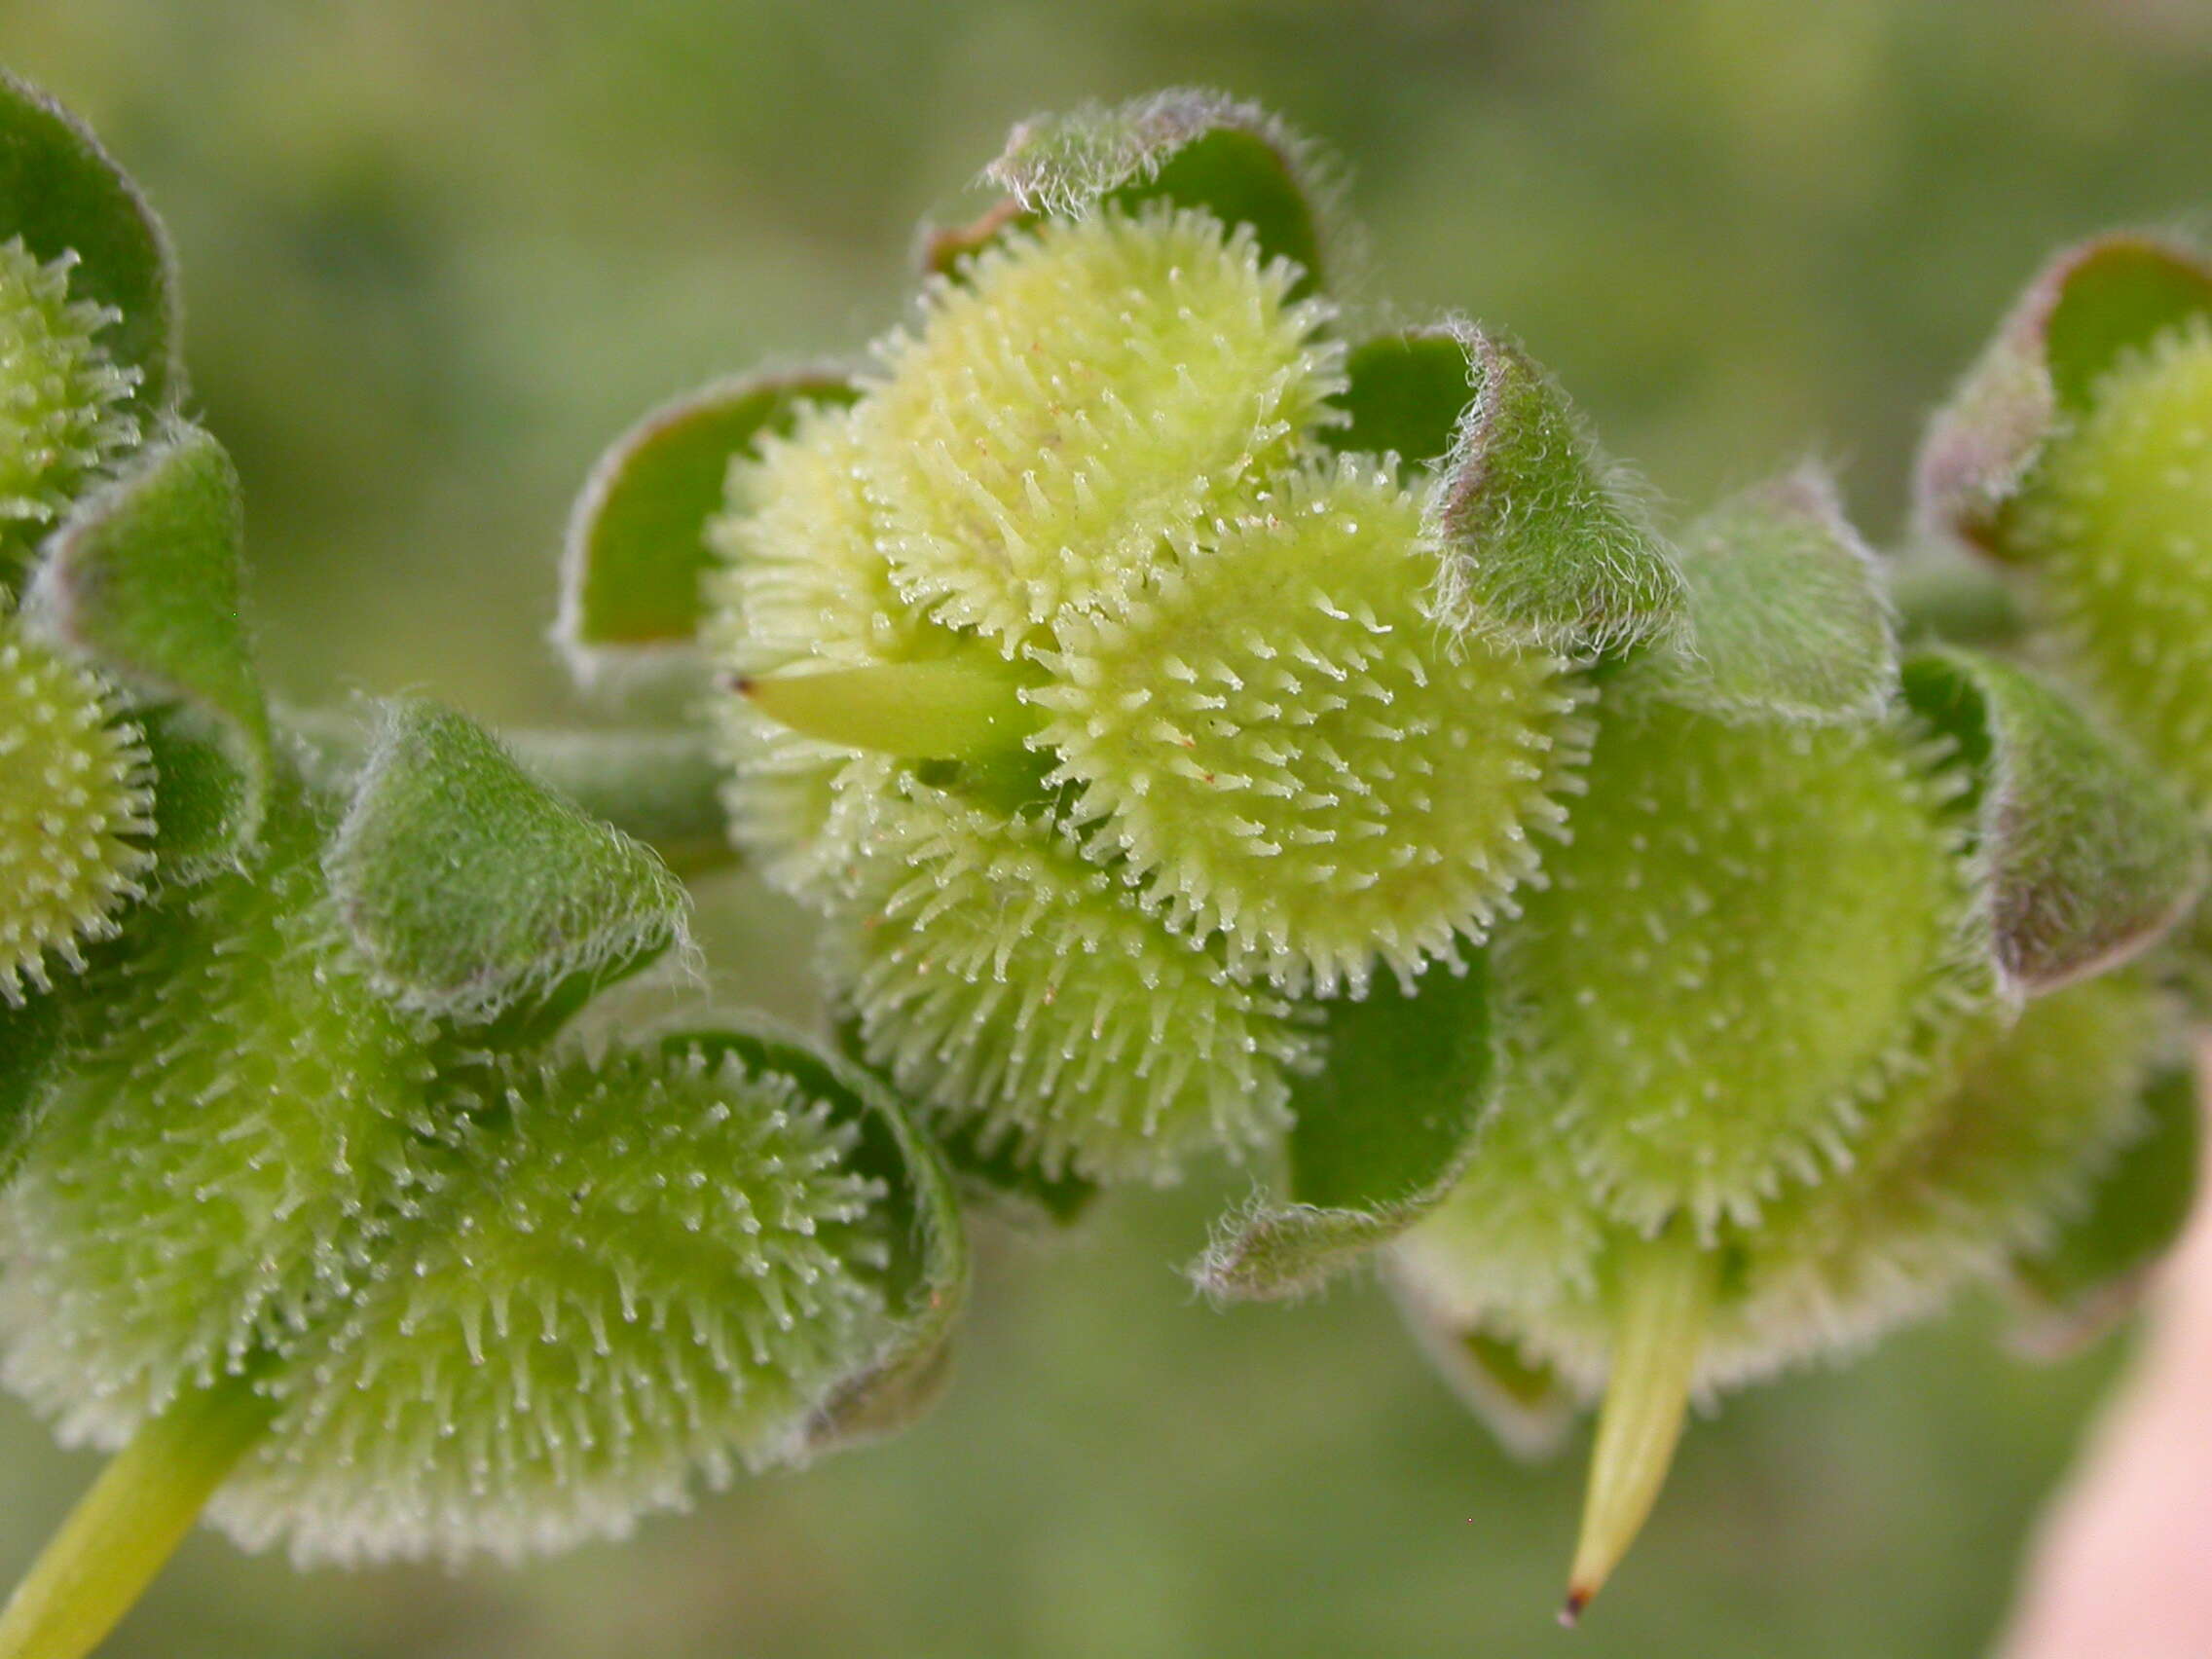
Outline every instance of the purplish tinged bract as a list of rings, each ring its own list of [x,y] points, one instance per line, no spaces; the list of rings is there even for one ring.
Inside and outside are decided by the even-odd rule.
[[[0,593],[0,998],[12,1003],[49,983],[55,961],[80,971],[88,943],[113,935],[119,910],[141,895],[151,867],[152,797],[150,766],[140,734],[96,673],[27,634]]]
[[[603,1058],[506,1062],[448,1111],[461,1120],[433,1159],[435,1177],[405,1207],[351,1298],[302,1338],[273,1389],[280,1406],[271,1432],[214,1505],[214,1518],[250,1545],[284,1539],[301,1561],[523,1553],[627,1531],[641,1512],[681,1505],[697,1485],[800,1456],[824,1397],[892,1338],[882,1279],[891,1252],[880,1181],[850,1166],[859,1132],[794,1079],[696,1049],[674,1059],[618,1051]]]

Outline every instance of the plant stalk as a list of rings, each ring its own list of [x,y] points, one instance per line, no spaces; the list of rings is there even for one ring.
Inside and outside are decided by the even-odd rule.
[[[0,1659],[84,1659],[132,1606],[191,1529],[208,1498],[270,1426],[275,1406],[241,1377],[182,1397],[150,1422],[108,1464],[39,1556],[0,1614]]]

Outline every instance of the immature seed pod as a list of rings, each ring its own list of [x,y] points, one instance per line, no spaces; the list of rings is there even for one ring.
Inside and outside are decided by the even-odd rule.
[[[1708,1238],[1723,1218],[1749,1224],[1788,1180],[1810,1185],[1850,1162],[1870,1107],[1928,1051],[1931,1030],[1954,1018],[1969,997],[1970,882],[1936,749],[1903,724],[1807,726],[1704,716],[1624,684],[1609,702],[1569,842],[1546,860],[1547,887],[1498,939],[1497,974],[1523,1001],[1506,1027],[1502,1112],[1538,1111],[1601,1203],[1620,1224],[1648,1234],[1679,1213]]]
[[[855,900],[837,913],[829,947],[834,978],[853,1013],[866,1054],[903,1088],[952,1121],[979,1120],[984,1152],[1009,1142],[1050,1175],[1165,1179],[1197,1149],[1248,1150],[1286,1124],[1287,1069],[1303,1063],[1309,1044],[1282,1000],[1232,977],[1216,950],[1167,934],[1110,873],[1085,861],[1071,837],[1043,816],[1005,817],[919,784],[906,783],[870,842]]]
[[[760,439],[758,458],[734,466],[729,482],[729,509],[710,535],[726,563],[710,575],[705,642],[718,663],[743,687],[796,668],[808,674],[938,661],[961,652],[962,638],[915,613],[893,585],[880,516],[862,490],[863,451],[850,408],[811,407],[801,414],[791,436]],[[881,757],[800,729],[743,694],[716,699],[715,716],[734,774],[727,793],[734,837],[774,881],[792,891],[826,898],[834,894],[889,774]],[[848,770],[859,774],[848,789],[838,787]]]
[[[1144,903],[1182,934],[1224,936],[1233,965],[1295,989],[1362,992],[1378,956],[1407,980],[1428,960],[1452,956],[1457,938],[1478,937],[1539,862],[1535,835],[1565,821],[1560,795],[1588,743],[1565,662],[1492,636],[1443,637],[1430,609],[1444,561],[1423,529],[1423,503],[1382,464],[1350,456],[1274,482],[1247,515],[1188,539],[1111,610],[1063,619],[1056,647],[1037,653],[1051,678],[1028,697],[1051,715],[1039,736],[1059,757],[1051,780],[1076,787],[1070,819],[1088,826],[1092,856],[1123,861]]]
[[[102,961],[72,1002],[59,1063],[31,1105],[35,1125],[17,1177],[0,1204],[0,1235],[10,1267],[6,1299],[5,1381],[56,1419],[62,1437],[114,1446],[182,1390],[207,1383],[289,1344],[345,1290],[366,1262],[370,1213],[413,1180],[423,1084],[430,1069],[421,1033],[373,993],[348,949],[321,882],[317,817],[294,798],[271,829],[267,855],[252,868],[168,895],[133,930],[132,948]]]
[[[2204,694],[2212,627],[2212,321],[2201,313],[2170,328],[2143,350],[2123,356],[2094,387],[2085,410],[2050,437],[2025,489],[2003,521],[2006,549],[2032,567],[2046,612],[2061,634],[2067,662],[2116,722],[2202,805],[2212,804],[2212,702]]]
[[[0,593],[0,998],[18,1004],[28,987],[47,988],[53,960],[82,971],[86,944],[113,935],[121,907],[141,896],[154,860],[148,846],[153,827],[151,767],[138,728],[123,716],[111,691],[93,672],[27,635]]]
[[[1750,1215],[1723,1215],[1704,1240],[1677,1223],[1655,1237],[1626,1222],[1590,1188],[1580,1190],[1567,1140],[1507,1105],[1447,1206],[1399,1240],[1393,1260],[1417,1309],[1454,1334],[1479,1335],[1604,1401],[1567,1612],[1577,1614],[1629,1546],[1660,1487],[1690,1392],[1737,1385],[1805,1359],[1863,1344],[1903,1320],[1929,1312],[1966,1284],[1998,1277],[2013,1252],[2041,1241],[2084,1199],[2097,1173],[2146,1124],[2139,1101],[2163,1020],[2159,999],[2133,974],[2083,980],[2028,1004],[2016,1020],[2000,1005],[1963,1015],[1865,1108],[1852,1161],[1813,1185],[1792,1183]]]
[[[56,517],[61,508],[111,457],[136,440],[138,428],[127,406],[140,379],[138,370],[118,366],[104,352],[95,336],[120,318],[113,309],[68,297],[74,254],[42,264],[16,237],[0,243],[0,549],[24,544]]]
[[[896,581],[911,603],[947,623],[979,629],[1011,654],[1067,608],[1098,606],[1154,563],[1161,545],[1242,505],[1257,483],[1293,457],[1340,383],[1341,347],[1314,337],[1331,313],[1319,300],[1291,300],[1299,268],[1262,256],[1248,228],[1227,229],[1212,215],[1155,204],[1133,214],[1112,207],[1004,236],[951,279],[936,278],[918,333],[895,335],[882,350],[885,369],[855,420],[864,439],[866,493],[881,514]]]
[[[276,1420],[212,1505],[211,1516],[250,1547],[284,1539],[300,1562],[521,1554],[628,1530],[640,1513],[682,1505],[696,1482],[799,1457],[826,1395],[890,1345],[897,1328],[881,1282],[893,1249],[884,1183],[853,1166],[860,1129],[795,1080],[698,1047],[674,1058],[618,1050],[602,1059],[504,1059],[439,1113],[456,1122],[353,1293],[294,1343],[284,1371],[271,1382]]]

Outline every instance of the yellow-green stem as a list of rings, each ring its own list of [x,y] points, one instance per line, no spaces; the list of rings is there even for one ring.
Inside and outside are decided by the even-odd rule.
[[[1019,692],[1035,677],[984,650],[943,659],[745,678],[735,687],[766,716],[803,735],[845,746],[878,751],[913,759],[968,759],[1014,749],[1042,723]]]
[[[84,1659],[127,1613],[191,1529],[207,1499],[270,1425],[274,1407],[243,1378],[181,1397],[116,1456],[55,1534],[0,1614],[0,1659]]]
[[[1679,1229],[1644,1246],[1624,1263],[1617,1296],[1611,1371],[1598,1424],[1579,1538],[1561,1619],[1571,1626],[1606,1580],[1641,1529],[1665,1481],[1684,1421],[1714,1290],[1714,1259]]]

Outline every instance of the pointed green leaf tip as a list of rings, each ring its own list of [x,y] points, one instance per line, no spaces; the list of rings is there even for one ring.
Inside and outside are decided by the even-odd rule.
[[[1624,1556],[1651,1511],[1672,1461],[1686,1416],[1718,1270],[1716,1255],[1696,1245],[1677,1231],[1629,1253],[1620,1264],[1608,1378],[1591,1462],[1582,1527],[1573,1559],[1562,1622],[1574,1625]]]
[[[241,614],[242,516],[236,472],[221,446],[202,429],[171,420],[118,478],[78,502],[47,543],[24,604],[29,619],[68,645],[123,689],[143,728],[157,776],[156,851],[162,880],[192,880],[237,862],[257,837],[272,786],[270,726]]]
[[[985,171],[987,181],[1011,193],[1019,209],[1031,214],[1078,217],[1101,203],[1127,208],[1155,201],[1202,211],[1229,227],[1247,226],[1262,254],[1296,265],[1295,292],[1301,296],[1323,282],[1323,211],[1332,193],[1313,149],[1265,110],[1213,92],[1178,88],[1115,106],[1088,104],[1066,114],[1036,117],[1016,127],[1004,153]],[[962,254],[987,241],[987,236],[972,233],[955,245]]]
[[[1904,669],[1905,695],[1923,719],[1955,744],[1975,780],[1971,800],[1976,835],[1975,864],[1983,882],[1998,965],[2012,983],[2030,992],[2046,990],[2124,960],[2157,939],[2194,902],[2205,874],[2197,829],[2184,799],[2164,779],[2092,727],[2082,713],[2027,672],[1978,653],[1954,650],[1918,655]]]
[[[733,460],[755,455],[763,435],[788,433],[803,406],[847,404],[856,395],[848,375],[822,368],[741,378],[716,384],[654,410],[614,442],[595,465],[569,520],[563,563],[561,611],[554,633],[579,682],[590,684],[606,673],[694,645],[704,607],[700,583],[712,562],[706,539],[708,523],[721,509],[725,480]]]
[[[1875,720],[1889,708],[1897,685],[1898,656],[1892,622],[1871,552],[1848,524],[1827,476],[1810,467],[1742,493],[1698,521],[1681,537],[1687,623],[1674,655],[1653,668],[1675,701],[1720,716],[1823,722]]]
[[[1430,529],[1449,556],[1432,604],[1438,619],[1461,632],[1501,626],[1524,631],[1549,649],[1575,656],[1618,652],[1664,638],[1677,626],[1684,602],[1683,578],[1624,472],[1604,458],[1559,386],[1517,346],[1466,323],[1444,324],[1464,353],[1471,395],[1432,486],[1427,512]]]
[[[1969,1012],[1863,1106],[1849,1163],[1783,1189],[1753,1216],[1718,1222],[1706,1248],[1720,1265],[1698,1351],[1696,1385],[1719,1389],[1863,1344],[1905,1319],[1925,1316],[1964,1284],[1999,1277],[2010,1258],[2047,1247],[2089,1208],[2104,1171],[2145,1131],[2138,1102],[2166,1035],[2161,998],[2135,974],[2120,973],[2081,981],[2020,1007],[1993,1001]],[[1645,1235],[1605,1212],[1582,1177],[1553,1114],[1515,1111],[1508,1099],[1487,1130],[1467,1174],[1442,1209],[1399,1241],[1391,1268],[1416,1333],[1432,1350],[1463,1335],[1508,1345],[1520,1370],[1552,1371],[1585,1394],[1605,1381],[1624,1263],[1651,1247]],[[1465,1359],[1444,1346],[1446,1375],[1459,1378]],[[1470,1403],[1491,1416],[1488,1392],[1473,1392]]]
[[[20,1003],[26,986],[46,990],[55,960],[81,972],[87,943],[114,935],[118,910],[143,894],[152,860],[152,774],[139,729],[119,714],[113,694],[97,676],[26,633],[0,594],[0,1002]],[[12,1059],[0,1049],[0,1066]]]
[[[1321,1012],[1320,1064],[1292,1080],[1283,1198],[1264,1200],[1224,1224],[1190,1274],[1199,1289],[1221,1300],[1282,1297],[1315,1289],[1329,1273],[1400,1233],[1441,1203],[1466,1165],[1491,1103],[1491,987],[1487,956],[1478,953],[1464,974],[1434,965],[1408,990],[1382,980],[1362,1000],[1333,1002]]]
[[[75,296],[118,313],[102,344],[115,362],[140,376],[136,401],[148,411],[173,406],[185,392],[178,319],[181,306],[174,261],[165,230],[136,188],[82,124],[40,92],[0,69],[0,244],[17,238],[35,259],[46,265],[74,254],[79,263],[70,279]]]
[[[686,940],[686,901],[682,886],[650,851],[584,814],[532,780],[492,737],[461,716],[424,701],[389,704],[326,861],[333,898],[357,950],[389,995],[404,1008],[454,1019],[482,1021],[537,1008],[558,1016],[602,986]]]

